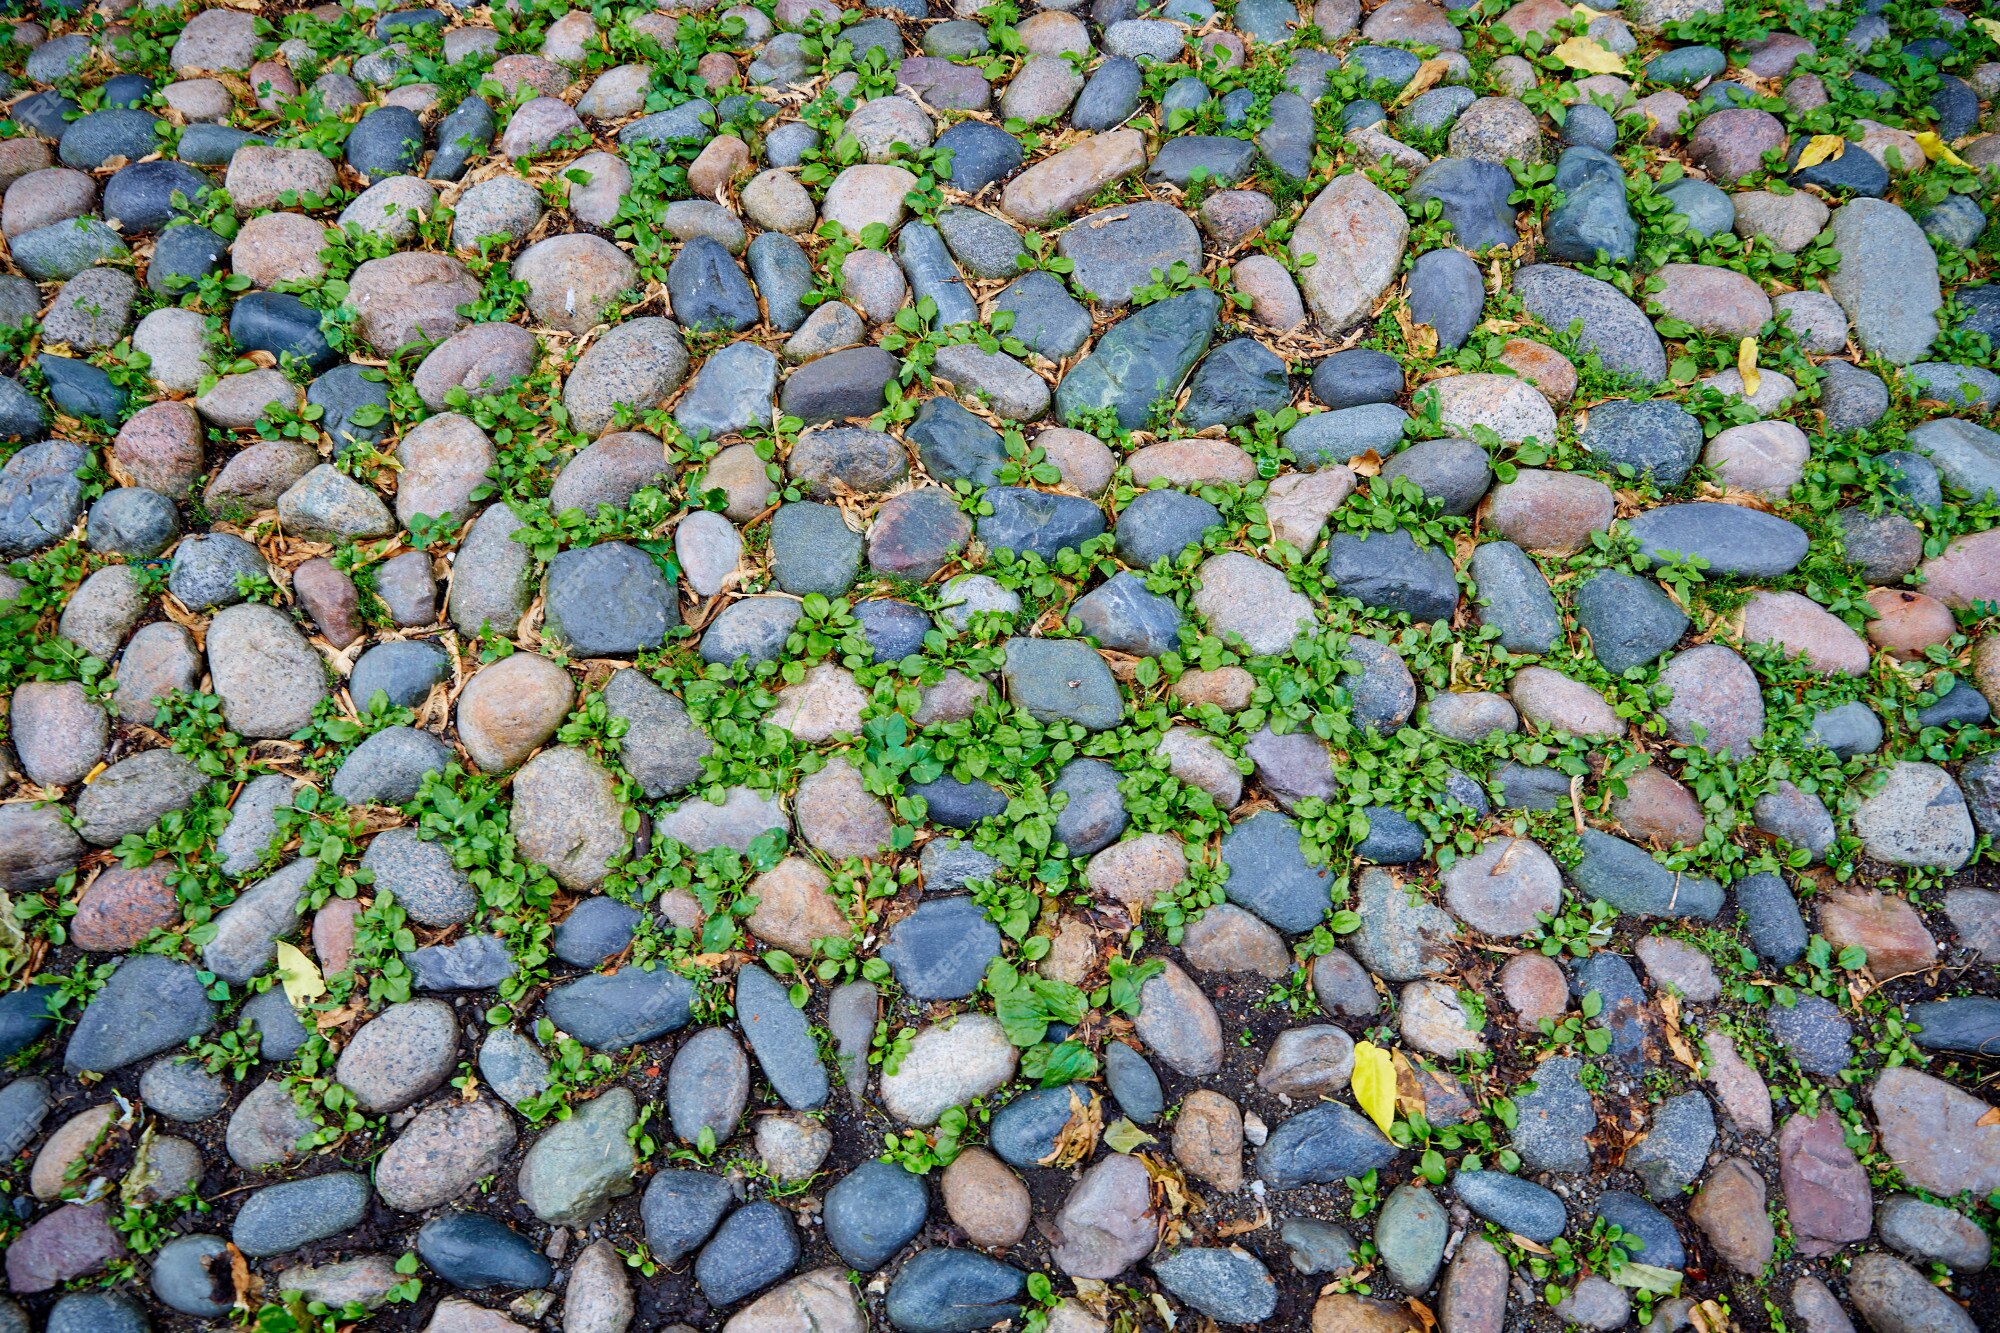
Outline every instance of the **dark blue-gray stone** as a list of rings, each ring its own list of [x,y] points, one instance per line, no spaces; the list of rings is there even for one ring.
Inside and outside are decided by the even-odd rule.
[[[1640,543],[1640,560],[1665,562],[1672,556],[1706,559],[1709,573],[1773,579],[1790,572],[1806,556],[1810,540],[1802,527],[1771,514],[1737,505],[1709,502],[1659,506],[1626,521],[1626,531]]]
[[[1072,368],[1057,388],[1056,403],[1061,420],[1072,425],[1086,424],[1101,410],[1109,406],[1122,429],[1136,429],[1147,420],[1156,399],[1174,397],[1193,365],[1208,348],[1220,310],[1220,296],[1204,287],[1148,305],[1134,312],[1100,338],[1091,354]]]
[[[1192,111],[1212,98],[1213,94],[1198,75],[1188,74],[1175,81],[1161,97],[1162,112],[1170,117],[1172,112],[1178,110]]]
[[[660,145],[689,145],[706,142],[713,133],[703,119],[713,119],[715,107],[705,99],[695,98],[669,109],[648,115],[623,127],[619,133],[619,143],[624,146],[640,143]]]
[[[1478,97],[1470,88],[1455,85],[1435,88],[1419,95],[1398,112],[1396,122],[1399,128],[1415,134],[1436,134],[1448,129]],[[1570,113],[1573,119],[1577,108],[1572,107]],[[1569,128],[1565,121],[1565,134]]]
[[[118,223],[124,235],[148,234],[159,230],[175,217],[192,213],[211,187],[208,178],[191,167],[169,160],[134,162],[119,170],[105,184],[102,202],[105,219]]]
[[[667,284],[674,315],[682,327],[697,331],[740,332],[755,325],[761,317],[756,298],[749,281],[727,249],[712,237],[697,235],[686,242],[669,267]]]
[[[1259,153],[1279,176],[1293,183],[1303,183],[1310,177],[1316,138],[1316,124],[1310,102],[1296,90],[1276,93],[1268,107],[1269,123],[1255,133],[1255,142]]]
[[[489,104],[477,96],[467,96],[437,125],[437,149],[425,174],[428,180],[457,180],[462,176],[472,160],[487,149],[497,128],[495,116]]]
[[[1914,1035],[1915,1042],[1925,1049],[1980,1056],[1990,1056],[2000,1051],[2000,998],[1972,995],[1913,1005],[1909,1010],[1909,1020],[1918,1030]]]
[[[1115,550],[1128,565],[1147,570],[1160,558],[1172,560],[1189,547],[1199,545],[1206,530],[1223,522],[1221,512],[1208,501],[1173,490],[1159,488],[1141,493],[1120,514],[1114,529]]]
[[[322,313],[308,306],[295,295],[275,292],[245,293],[232,307],[229,326],[230,340],[243,351],[265,351],[281,357],[288,354],[304,361],[315,374],[340,366],[344,358],[330,347],[322,331]],[[360,379],[362,367],[352,367],[341,384],[368,385],[380,398],[380,406],[386,410],[388,402],[386,387],[379,382]],[[378,440],[386,426],[377,425],[374,438]]]
[[[1602,570],[1579,583],[1573,595],[1577,623],[1589,633],[1593,654],[1607,670],[1615,674],[1652,662],[1679,642],[1691,622],[1677,604],[1653,581],[1613,570]]]
[[[726,1307],[767,1288],[790,1273],[799,1260],[800,1242],[788,1211],[768,1201],[744,1205],[729,1216],[697,1256],[693,1271],[704,1296],[713,1306]]]
[[[1283,445],[1309,470],[1344,462],[1371,449],[1384,457],[1396,452],[1411,421],[1406,412],[1389,402],[1357,405],[1302,417],[1282,438]]]
[[[1344,659],[1361,670],[1344,675],[1341,683],[1347,694],[1350,714],[1356,723],[1382,734],[1398,729],[1412,716],[1417,702],[1415,681],[1394,647],[1360,634],[1349,634],[1342,646]]]
[[[1421,254],[1407,276],[1407,296],[1412,322],[1430,326],[1437,332],[1440,351],[1452,352],[1461,348],[1481,319],[1485,297],[1484,281],[1476,264],[1463,250],[1444,248]]]
[[[1625,177],[1616,159],[1596,148],[1578,145],[1565,150],[1559,160],[1555,182],[1561,200],[1550,212],[1544,227],[1545,249],[1556,258],[1579,262],[1606,262],[1616,264],[1630,261],[1636,252],[1637,226],[1627,207]]]
[[[1185,190],[1199,181],[1212,185],[1234,185],[1246,178],[1254,167],[1257,149],[1250,141],[1224,136],[1184,135],[1166,141],[1147,170],[1146,177],[1150,183],[1168,183]]]
[[[936,311],[932,327],[940,329],[979,321],[978,307],[937,229],[927,223],[913,221],[905,224],[897,236],[897,255],[909,282],[912,302],[918,302],[927,297],[935,301]]]
[[[1648,475],[1662,487],[1678,486],[1684,480],[1703,447],[1703,432],[1699,421],[1673,402],[1655,400],[1614,400],[1592,407],[1588,422],[1578,438],[1583,447],[1611,469],[1630,467],[1635,475]]]
[[[997,859],[975,848],[961,838],[939,836],[927,841],[919,859],[924,893],[943,894],[962,892],[972,881],[991,881],[1004,868]]]
[[[75,417],[94,419],[114,426],[122,422],[129,404],[126,392],[115,384],[104,370],[89,362],[44,352],[37,356],[35,364],[47,383],[50,398],[59,409]]]
[[[129,253],[128,247],[115,231],[95,217],[83,217],[50,224],[9,238],[9,247],[13,260],[25,275],[40,283],[66,281],[92,266],[121,258]]]
[[[1277,1125],[1257,1153],[1256,1174],[1272,1189],[1288,1189],[1307,1184],[1329,1184],[1374,1169],[1380,1171],[1394,1163],[1401,1153],[1365,1116],[1342,1103],[1326,1103],[1306,1110]]]
[[[188,125],[183,131],[177,144],[177,156],[182,162],[198,166],[226,166],[239,148],[247,144],[269,144],[266,136],[233,127],[206,123]]]
[[[1426,831],[1399,810],[1381,806],[1368,806],[1361,811],[1367,826],[1367,834],[1356,847],[1356,855],[1365,861],[1386,866],[1411,864],[1423,858],[1428,846]]]
[[[29,437],[39,438],[45,434],[48,423],[46,412],[38,400],[15,379],[0,376],[0,438],[14,440]],[[82,498],[79,487],[78,502]]]
[[[1703,238],[1720,235],[1733,229],[1735,218],[1735,206],[1729,194],[1708,181],[1685,178],[1657,192],[1670,202],[1676,214],[1683,218],[1688,231]]]
[[[154,292],[175,294],[197,283],[202,278],[218,271],[228,248],[228,242],[206,227],[190,223],[169,226],[156,238],[147,273],[147,287]]]
[[[1499,629],[1499,643],[1510,652],[1546,654],[1562,635],[1562,618],[1546,580],[1532,559],[1514,543],[1502,541],[1483,544],[1476,548],[1468,566],[1482,604],[1478,613],[1480,624]]]
[[[1786,180],[1793,187],[1812,186],[1830,192],[1840,191],[1853,195],[1878,198],[1887,193],[1889,182],[1888,170],[1870,154],[1850,145],[1849,150],[1809,167],[1790,170]],[[1798,161],[1811,136],[1801,134],[1794,141],[1785,159],[1791,169]]]
[[[126,958],[85,1007],[70,1034],[64,1056],[64,1068],[71,1073],[109,1073],[147,1057],[177,1047],[210,1030],[216,1010],[195,970],[186,964],[156,954],[136,954]]]
[[[793,1003],[788,987],[760,966],[746,965],[737,972],[735,994],[736,1018],[773,1091],[792,1110],[813,1110],[825,1103],[830,1084],[804,1013]]]
[[[1089,856],[1117,841],[1127,826],[1128,816],[1119,787],[1123,777],[1110,764],[1092,758],[1076,758],[1063,765],[1050,789],[1051,796],[1062,796],[1067,800],[1055,819],[1054,834],[1071,856]]]
[[[1388,532],[1336,533],[1328,543],[1327,574],[1340,595],[1354,598],[1372,610],[1404,613],[1417,622],[1449,621],[1458,603],[1458,585],[1450,556],[1436,547],[1418,546],[1408,530],[1399,528]]]
[[[713,1232],[734,1201],[729,1183],[720,1177],[696,1171],[672,1169],[656,1173],[643,1195],[640,1211],[648,1246],[655,1258],[664,1263],[676,1263],[699,1247]]]
[[[1185,1248],[1152,1263],[1154,1273],[1163,1286],[1179,1300],[1204,1315],[1228,1325],[1256,1325],[1275,1314],[1279,1288],[1261,1262],[1240,1248]]]
[[[1095,503],[1081,497],[1017,487],[995,487],[987,490],[984,497],[994,511],[976,519],[977,537],[991,549],[1035,554],[1052,563],[1061,551],[1076,548],[1105,531],[1104,515]]]
[[[1020,1319],[1024,1274],[1019,1270],[975,1251],[938,1247],[921,1250],[904,1265],[888,1287],[884,1313],[898,1333],[977,1333],[1004,1321]]]
[[[1881,378],[1872,372],[1840,360],[1828,360],[1822,364],[1820,407],[1824,416],[1826,433],[1836,435],[1871,427],[1887,413],[1889,402],[1888,388]],[[1965,294],[1962,290],[1954,295],[1962,302]]]
[[[1340,111],[1340,122],[1343,132],[1350,132],[1382,123],[1387,117],[1387,111],[1380,101],[1369,98],[1361,98],[1346,104]]]
[[[1038,269],[1013,281],[994,298],[994,312],[1009,312],[1015,317],[1008,335],[1021,341],[1030,351],[1052,360],[1063,360],[1078,351],[1091,334],[1092,322],[1089,311],[1068,292],[1059,278]]]
[[[1002,953],[1001,934],[970,896],[929,897],[890,928],[880,952],[906,993],[919,1000],[964,999],[975,992],[991,960]]]
[[[1775,1001],[1769,1008],[1767,1021],[1773,1035],[1789,1052],[1802,1071],[1832,1078],[1846,1068],[1852,1056],[1852,1026],[1837,1007],[1816,994],[1800,993],[1792,1006]]]
[[[151,1325],[144,1307],[139,1300],[122,1291],[74,1291],[60,1298],[49,1312],[43,1333],[151,1333]],[[19,1328],[25,1333],[27,1326],[24,1322]]]
[[[932,617],[922,609],[904,601],[885,598],[870,598],[855,604],[853,612],[863,637],[869,642],[875,665],[894,663],[921,652],[925,636],[933,626]]]
[[[873,1271],[889,1261],[922,1229],[928,1217],[928,1191],[923,1179],[894,1163],[877,1159],[862,1163],[826,1191],[821,1219],[830,1245],[852,1269],[864,1272]]]
[[[1634,915],[1713,918],[1722,905],[1722,888],[1711,878],[1669,871],[1638,845],[1593,829],[1585,829],[1578,835],[1583,854],[1567,875],[1576,888],[1626,913]]]
[[[365,710],[379,691],[397,709],[415,709],[430,697],[430,689],[451,678],[452,666],[448,652],[429,638],[398,638],[381,643],[361,653],[348,680],[348,695]]]
[[[640,911],[612,898],[598,896],[585,899],[555,928],[551,950],[557,958],[574,967],[592,969],[627,948],[643,915]]]
[[[234,1290],[229,1274],[226,1243],[218,1236],[199,1234],[182,1236],[165,1244],[153,1257],[149,1283],[156,1298],[177,1312],[213,1320],[227,1314],[234,1306]],[[221,1263],[210,1266],[220,1256]]]
[[[1977,411],[1989,408],[2000,401],[2000,377],[1981,367],[1944,362],[1920,362],[1904,368],[1905,380],[1920,398],[1942,402],[1956,409]]]
[[[417,1232],[416,1249],[424,1261],[442,1280],[462,1290],[479,1290],[497,1287],[512,1290],[544,1288],[553,1278],[553,1268],[532,1243],[496,1219],[479,1213],[452,1212],[430,1219]]]
[[[1573,103],[1567,108],[1561,130],[1561,141],[1568,146],[1586,146],[1608,154],[1615,152],[1618,138],[1617,124],[1609,112],[1593,103]]]
[[[1381,477],[1405,479],[1441,505],[1444,514],[1455,517],[1470,516],[1494,481],[1489,456],[1482,446],[1463,438],[1450,437],[1413,443],[1389,459],[1382,467]]]
[[[702,637],[701,656],[703,661],[713,664],[729,664],[744,656],[753,666],[776,659],[782,652],[793,628],[804,612],[798,600],[776,596],[746,597],[729,605],[712,621]]]
[[[1517,1117],[1510,1141],[1530,1172],[1549,1171],[1577,1175],[1590,1168],[1590,1149],[1586,1137],[1598,1122],[1590,1096],[1580,1084],[1580,1061],[1568,1055],[1543,1060],[1533,1071],[1533,1091],[1514,1090]]]
[[[1552,810],[1567,807],[1571,785],[1568,776],[1553,768],[1530,766],[1510,761],[1497,766],[1488,779],[1502,809]]]
[[[1369,91],[1379,93],[1385,84],[1388,92],[1399,91],[1414,78],[1422,63],[1420,58],[1412,52],[1398,48],[1364,44],[1349,51],[1344,64],[1346,68],[1359,69]]]
[[[1950,194],[1934,205],[1913,214],[1925,234],[1959,249],[1970,249],[1985,231],[1988,219],[1975,199],[1965,195]]]
[[[746,253],[750,274],[764,299],[768,319],[772,326],[786,332],[794,331],[803,324],[809,313],[801,299],[815,284],[810,258],[793,238],[777,232],[762,232],[751,241]]]
[[[1252,421],[1258,412],[1277,413],[1290,404],[1291,388],[1286,362],[1253,338],[1238,338],[1218,346],[1201,362],[1190,380],[1188,400],[1182,411],[1183,426],[1190,432],[1216,425],[1239,425]]]
[[[1594,1213],[1625,1233],[1620,1243],[1635,1260],[1657,1267],[1678,1271],[1686,1267],[1685,1251],[1672,1220],[1642,1197],[1623,1191],[1609,1191],[1598,1197]]]
[[[1515,270],[1513,288],[1529,312],[1560,334],[1579,325],[1579,344],[1586,353],[1595,353],[1607,371],[1650,384],[1666,379],[1668,366],[1663,345],[1645,313],[1613,285],[1557,264],[1541,264]],[[1602,405],[1592,410],[1590,426],[1596,428]],[[1663,484],[1678,484],[1685,471],[1670,481],[1656,472]],[[1694,451],[1698,453],[1701,441],[1697,438]]]
[[[598,1050],[616,1051],[685,1027],[691,1016],[694,987],[687,979],[662,967],[650,972],[638,967],[626,967],[613,974],[588,976],[554,987],[543,1002],[544,1013],[556,1026],[584,1044]]]
[[[1002,675],[1010,701],[1043,723],[1070,721],[1093,732],[1117,727],[1123,719],[1123,705],[1118,686],[1103,658],[1082,641],[1015,637],[1007,641]]]
[[[1727,66],[1727,58],[1719,48],[1709,45],[1693,45],[1673,48],[1649,60],[1643,68],[1644,77],[1651,82],[1677,87],[1689,87],[1721,74]]]
[[[1918,713],[1919,727],[1945,727],[1979,725],[1987,721],[1990,715],[1990,706],[1983,695],[1968,682],[1961,680],[1955,682],[1949,691]]]
[[[48,985],[30,985],[0,996],[0,1060],[10,1059],[54,1029],[55,1019],[49,1008],[50,1002],[59,995],[55,987]]]
[[[898,362],[878,346],[848,348],[814,360],[793,371],[784,384],[780,400],[783,411],[810,425],[852,417],[865,417],[881,410],[886,402],[886,386],[897,374]]]
[[[128,108],[113,108],[90,112],[70,123],[62,133],[57,154],[63,165],[86,171],[97,171],[113,158],[120,157],[135,162],[159,150],[161,142],[158,130],[166,125],[147,111]]]
[[[268,564],[256,547],[231,533],[191,534],[176,546],[167,585],[178,601],[191,610],[206,611],[243,601],[238,579],[268,574]]]
[[[429,772],[442,774],[452,759],[452,752],[435,735],[406,726],[393,726],[373,734],[356,747],[338,769],[330,785],[335,794],[350,805],[402,805],[415,798]]]
[[[1232,826],[1222,839],[1219,856],[1228,874],[1224,887],[1227,899],[1288,934],[1308,933],[1330,913],[1332,876],[1327,867],[1310,864],[1305,857],[1297,824],[1274,810],[1264,810]]]
[[[980,780],[960,781],[947,773],[931,782],[906,784],[905,793],[926,800],[928,822],[952,829],[969,830],[984,819],[997,817],[1006,811],[1009,799],[995,787]]]
[[[1873,752],[1880,747],[1884,736],[1882,721],[1866,703],[1857,700],[1816,712],[1809,730],[1811,738],[1844,760]]]
[[[1165,1112],[1165,1095],[1159,1077],[1145,1057],[1122,1041],[1109,1041],[1102,1050],[1107,1086],[1125,1117],[1140,1125],[1152,1124]]]
[[[1735,886],[1737,905],[1744,915],[1751,947],[1764,960],[1777,966],[1788,966],[1803,956],[1809,940],[1807,929],[1796,899],[1791,890],[1777,874],[1761,872],[1747,877]]]
[[[785,591],[801,597],[816,592],[831,597],[847,591],[859,573],[865,546],[864,537],[848,528],[839,508],[815,502],[795,502],[782,505],[770,521],[769,530],[772,570],[778,584]]]
[[[966,119],[946,130],[936,141],[936,148],[951,151],[950,180],[955,187],[971,194],[1005,178],[1020,168],[1024,159],[1020,142],[995,124]]]
[[[1453,1176],[1452,1189],[1475,1214],[1508,1230],[1543,1244],[1549,1243],[1566,1230],[1568,1215],[1561,1198],[1549,1190],[1524,1179],[1501,1171],[1479,1170],[1460,1170]]]
[[[423,125],[414,111],[401,106],[385,105],[366,113],[349,134],[344,145],[345,160],[352,169],[371,182],[391,176],[411,174],[415,171],[424,147]]]
[[[138,487],[119,487],[106,492],[91,507],[86,526],[88,545],[94,551],[140,560],[157,556],[175,541],[181,529],[173,501],[158,492]]]
[[[313,1242],[337,1236],[361,1224],[373,1192],[367,1178],[351,1171],[340,1171],[265,1187],[247,1196],[232,1225],[232,1241],[246,1256],[261,1258],[289,1252]]]
[[[1057,1140],[1072,1116],[1071,1101],[1074,1096],[1087,1107],[1091,1094],[1087,1088],[1066,1086],[1033,1089],[1016,1097],[992,1116],[989,1132],[990,1145],[995,1154],[1011,1165],[1023,1169],[1044,1165],[1056,1152]]]
[[[920,459],[933,478],[946,485],[964,479],[981,488],[995,485],[1007,458],[1002,437],[992,426],[949,397],[939,396],[926,399],[905,431],[906,438],[917,445]]]
[[[1568,965],[1570,992],[1579,1002],[1593,992],[1600,996],[1602,1007],[1598,1016],[1590,1021],[1593,1026],[1605,1029],[1611,1034],[1611,1052],[1629,1061],[1638,1056],[1644,1047],[1647,1027],[1644,992],[1631,965],[1621,954],[1600,952],[1580,960],[1571,960]]]
[[[429,992],[454,993],[489,989],[511,978],[518,971],[513,956],[503,940],[493,934],[473,933],[461,936],[449,943],[427,946],[401,954],[403,962],[412,970],[414,989]]]
[[[609,542],[560,552],[549,565],[544,597],[549,630],[582,657],[628,656],[661,645],[668,630],[680,624],[677,594],[654,557],[624,542]],[[778,548],[776,518],[772,523],[774,555]]]
[[[1114,56],[1104,60],[1090,76],[1071,109],[1070,120],[1077,129],[1092,133],[1106,131],[1119,125],[1137,109],[1143,86],[1143,73],[1137,62],[1125,56]]]
[[[1495,246],[1512,246],[1520,240],[1515,224],[1516,207],[1507,201],[1515,188],[1509,171],[1500,164],[1457,157],[1441,157],[1423,169],[1411,183],[1407,199],[1413,208],[1435,198],[1459,245],[1472,252]],[[1376,119],[1380,119],[1380,107],[1371,103]]]
[[[1401,363],[1386,353],[1371,348],[1355,348],[1333,354],[1318,363],[1313,372],[1311,384],[1313,396],[1328,407],[1336,410],[1370,404],[1392,404],[1403,394],[1405,378]]]
[[[22,99],[11,108],[10,118],[51,142],[60,140],[69,123],[68,116],[80,110],[76,101],[53,89],[47,89]]]
[[[1100,647],[1143,657],[1157,657],[1178,649],[1183,616],[1173,599],[1148,590],[1142,577],[1122,571],[1071,604],[1068,615],[1073,629],[1095,640]]]

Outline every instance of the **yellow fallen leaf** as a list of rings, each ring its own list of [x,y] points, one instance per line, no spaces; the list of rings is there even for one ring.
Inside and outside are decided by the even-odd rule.
[[[1106,1128],[1103,1134],[1103,1142],[1115,1151],[1124,1154],[1129,1154],[1141,1147],[1158,1143],[1156,1139],[1142,1130],[1128,1118],[1121,1117]]]
[[[1593,74],[1623,74],[1627,72],[1623,59],[1592,38],[1581,36],[1572,36],[1555,47],[1552,52],[1566,67]]]
[[[326,988],[319,968],[295,946],[281,940],[276,947],[277,971],[288,999],[296,1006],[326,994]]]
[[[1388,1051],[1366,1040],[1355,1044],[1351,1086],[1357,1104],[1375,1123],[1385,1136],[1389,1134],[1395,1115],[1397,1081],[1392,1057]]]
[[[1983,30],[1996,41],[2000,41],[2000,21],[1990,18],[1980,17],[1971,20],[1973,24]]]
[[[1751,337],[1744,337],[1739,344],[1738,367],[1743,383],[1743,396],[1747,399],[1754,397],[1760,389],[1761,382],[1757,367],[1758,347],[1757,339]]]
[[[1933,162],[1941,162],[1962,167],[1968,165],[1944,143],[1939,134],[1934,131],[1922,131],[1913,136],[1927,158]]]
[[[1812,137],[1801,152],[1794,169],[1799,170],[1809,168],[1830,160],[1839,160],[1845,152],[1847,141],[1844,137],[1834,134],[1823,134]]]

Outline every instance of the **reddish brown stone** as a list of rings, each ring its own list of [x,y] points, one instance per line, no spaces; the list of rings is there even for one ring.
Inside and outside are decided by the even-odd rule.
[[[1914,909],[1904,899],[1858,891],[1824,891],[1818,899],[1819,931],[1836,950],[1858,945],[1867,955],[1866,972],[1878,981],[1929,967],[1938,957],[1937,944]]]
[[[1510,959],[1501,972],[1500,983],[1504,997],[1526,1025],[1534,1029],[1544,1018],[1555,1019],[1567,1009],[1569,1001],[1568,984],[1560,966],[1551,959],[1538,953],[1520,953]]]
[[[105,1202],[82,1205],[68,1204],[40,1219],[16,1237],[6,1249],[5,1268],[10,1289],[19,1296],[51,1290],[59,1284],[99,1270],[125,1253],[124,1243],[108,1223]]]
[[[1928,647],[1947,642],[1957,630],[1952,610],[1936,598],[1909,589],[1878,587],[1869,590],[1865,598],[1877,618],[1867,623],[1866,632],[1870,641],[1901,660],[1920,658]]]
[[[356,931],[356,921],[361,910],[359,902],[349,899],[331,898],[314,915],[311,934],[313,951],[323,974],[331,976],[346,970],[350,962]]]
[[[1625,777],[1627,795],[1613,800],[1612,813],[1628,835],[1639,842],[1665,848],[1699,845],[1705,833],[1705,820],[1698,802],[1686,787],[1656,767],[1650,765]]]
[[[1502,345],[1498,360],[1534,385],[1553,406],[1563,406],[1571,400],[1579,383],[1575,366],[1560,353],[1542,343],[1530,339],[1512,338]]]
[[[197,413],[186,402],[156,402],[135,413],[119,431],[112,448],[113,466],[133,484],[177,499],[185,497],[204,465],[203,428]]]
[[[1775,1247],[1774,1229],[1766,1209],[1766,1185],[1749,1162],[1732,1158],[1715,1167],[1687,1210],[1689,1218],[1699,1226],[1720,1258],[1738,1273],[1759,1274],[1770,1261]]]
[[[1780,1176],[1790,1223],[1800,1254],[1811,1256],[1826,1254],[1844,1244],[1867,1239],[1872,1228],[1871,1193],[1867,1174],[1846,1145],[1844,1125],[1830,1108],[1811,1118],[1796,1114],[1786,1122],[1779,1134]]]
[[[337,649],[347,647],[366,632],[359,611],[359,594],[351,578],[324,558],[313,558],[293,571],[292,591],[317,624],[327,641]]]
[[[113,867],[100,874],[83,892],[69,926],[70,941],[87,952],[122,953],[135,947],[155,931],[169,928],[180,922],[180,909],[176,894],[168,879],[171,864],[159,860],[150,865],[136,868]]]

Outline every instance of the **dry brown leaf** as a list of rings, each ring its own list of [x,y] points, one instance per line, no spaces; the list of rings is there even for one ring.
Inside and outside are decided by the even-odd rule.
[[[1664,1020],[1663,1026],[1667,1042],[1674,1057],[1690,1070],[1698,1069],[1698,1062],[1681,1029],[1679,997],[1671,992],[1660,992],[1657,1002]]]
[[[1405,1115],[1426,1113],[1426,1101],[1422,1089],[1422,1083],[1413,1065],[1401,1048],[1391,1052],[1396,1075],[1396,1094],[1397,1106]]]
[[[235,1307],[247,1311],[253,1308],[253,1303],[261,1291],[262,1283],[260,1279],[251,1274],[245,1257],[233,1243],[226,1243],[229,1260]]]
[[[1713,1299],[1707,1299],[1700,1302],[1688,1311],[1691,1323],[1698,1333],[1731,1333],[1734,1327],[1727,1314]]]
[[[1256,1231],[1271,1226],[1272,1217],[1267,1207],[1260,1206],[1258,1213],[1253,1217],[1225,1222],[1216,1227],[1215,1234],[1219,1237],[1231,1237]]]
[[[1412,354],[1424,357],[1435,356],[1438,344],[1438,333],[1432,325],[1415,323],[1406,306],[1400,305],[1395,308],[1394,316]]]
[[[1437,1320],[1431,1309],[1420,1300],[1414,1297],[1406,1298],[1406,1305],[1421,1322],[1425,1333],[1437,1327]]]
[[[1040,1165],[1065,1169],[1087,1159],[1095,1149],[1102,1129],[1102,1099],[1093,1092],[1087,1105],[1082,1102],[1073,1087],[1069,1093],[1070,1115],[1063,1128],[1058,1134],[1050,1154],[1039,1161]]]
[[[1536,1253],[1547,1255],[1551,1253],[1549,1249],[1542,1245],[1518,1234],[1510,1233],[1510,1241],[1521,1248]]]
[[[1401,106],[1434,86],[1449,70],[1449,63],[1443,56],[1424,60],[1416,73],[1391,104],[1392,108]]]
[[[1382,463],[1381,457],[1376,450],[1371,449],[1348,460],[1347,465],[1358,477],[1373,477],[1379,475]]]
[[[1989,1109],[1978,1118],[1975,1123],[1975,1127],[1987,1127],[2000,1124],[2000,1107],[1994,1107]]]

